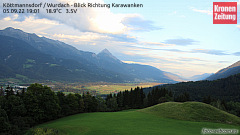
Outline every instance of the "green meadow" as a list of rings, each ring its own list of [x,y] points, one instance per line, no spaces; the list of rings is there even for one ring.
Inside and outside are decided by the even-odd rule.
[[[196,135],[201,134],[202,128],[219,129],[217,128],[230,129],[236,129],[240,130],[238,123],[240,119],[235,116],[211,107],[209,109],[209,105],[193,102],[185,104],[186,103],[173,103],[169,102],[171,103],[166,103],[157,105],[149,108],[136,110],[132,110],[116,112],[108,112],[86,113],[79,114],[66,117],[57,120],[42,124],[36,127],[44,128],[57,129],[60,135],[121,135],[185,135]],[[191,105],[199,107],[203,110],[199,113],[193,112],[193,115],[191,112]],[[163,108],[173,108],[169,110],[163,110]],[[183,116],[181,115],[183,112],[187,113]],[[201,113],[204,116],[200,117]],[[187,115],[188,116],[192,119],[188,119]],[[225,124],[226,122],[232,124]],[[214,118],[210,119],[210,117],[214,117]],[[204,117],[208,115],[209,117]]]

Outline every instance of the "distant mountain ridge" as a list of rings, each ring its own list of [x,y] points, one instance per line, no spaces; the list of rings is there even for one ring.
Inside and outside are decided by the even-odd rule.
[[[50,57],[54,60],[65,61],[64,65],[60,63],[56,64],[65,69],[72,72],[73,76],[75,76],[75,80],[84,80],[84,78],[90,78],[86,81],[91,81],[92,77],[94,81],[108,81],[110,80],[114,82],[144,82],[148,81],[153,82],[173,83],[178,82],[172,78],[176,75],[172,74],[170,78],[168,73],[151,66],[135,64],[130,64],[124,63],[111,54],[107,49],[102,50],[99,54],[94,54],[96,53],[82,51],[77,49],[72,46],[67,44],[60,41],[49,39],[45,37],[40,37],[33,33],[34,34],[27,33],[21,30],[9,27],[3,30],[0,30],[0,35],[9,37],[16,38],[12,41],[18,40],[22,40],[21,44],[26,44],[32,47],[27,47],[31,50],[38,51],[41,55],[45,55]],[[12,69],[7,66],[4,63],[0,66],[7,70],[11,71]],[[52,61],[51,65],[57,63],[56,61]],[[66,80],[70,79],[71,75],[64,79]],[[9,43],[6,41],[5,43],[6,47]],[[31,59],[30,56],[26,59]],[[91,78],[88,75],[92,76]],[[24,71],[25,69],[21,69]],[[32,67],[28,68],[31,69]],[[14,43],[17,44],[17,42]],[[61,72],[58,73],[61,74]]]
[[[197,81],[204,80],[210,76],[214,74],[212,73],[203,73],[205,74],[195,75],[193,76],[188,79],[188,80],[193,81]]]
[[[168,72],[164,72],[164,75],[171,79],[179,82],[186,81],[186,79],[179,76],[175,74]]]
[[[228,77],[232,75],[234,75],[240,73],[240,61],[237,62],[231,65],[230,66],[220,70],[216,73],[207,78],[206,80],[215,80]]]

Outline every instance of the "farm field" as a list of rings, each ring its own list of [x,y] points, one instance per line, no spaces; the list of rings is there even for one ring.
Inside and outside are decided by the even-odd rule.
[[[112,134],[125,135],[136,135],[134,134],[143,135],[157,135],[161,134],[168,135],[196,135],[201,134],[202,128],[219,129],[217,128],[230,129],[236,129],[240,130],[240,125],[232,125],[219,123],[207,122],[199,122],[182,120],[178,120],[164,117],[156,115],[156,113],[152,114],[148,113],[150,111],[147,107],[147,110],[143,109],[139,110],[132,110],[116,112],[107,112],[87,113],[79,114],[63,118],[43,124],[38,126],[38,127],[42,128],[46,128],[57,129],[61,135],[77,135],[81,134],[88,135],[108,135]],[[229,120],[231,118],[236,116],[229,116]],[[229,114],[222,114],[228,117]],[[224,112],[219,112],[220,115]],[[166,106],[171,105],[170,103]],[[240,118],[236,117],[238,120]]]
[[[104,94],[109,94],[114,92],[118,92],[126,90],[130,90],[131,88],[142,87],[142,88],[151,87],[156,85],[160,85],[162,83],[120,83],[116,84],[114,84],[92,85],[84,87],[84,88],[92,91],[96,91],[97,93]]]
[[[154,86],[162,84],[163,83],[106,83],[102,82],[98,83],[87,83],[83,84],[79,83],[62,83],[57,82],[53,83],[49,83],[48,85],[54,86],[51,88],[55,91],[70,92],[82,94],[88,92],[89,92],[94,95],[108,94],[112,93],[116,93],[122,91],[129,90],[132,88],[140,87],[145,88]]]

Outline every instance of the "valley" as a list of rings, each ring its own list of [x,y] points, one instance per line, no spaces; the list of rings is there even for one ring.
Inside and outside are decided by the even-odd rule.
[[[75,93],[82,94],[88,92],[89,92],[94,95],[104,95],[112,93],[114,93],[116,94],[121,91],[130,90],[137,87],[147,88],[152,87],[158,85],[165,84],[163,83],[156,83],[152,82],[140,83],[121,83],[101,82],[91,82],[87,83],[75,82],[67,82],[47,81],[41,81],[31,80],[25,79],[25,81],[20,79],[12,78],[8,78],[4,79],[0,79],[0,86],[3,86],[1,87],[5,88],[8,86],[12,87],[19,86],[30,86],[30,84],[34,83],[38,83],[50,87],[53,91],[57,92],[59,91],[67,94],[71,93]]]

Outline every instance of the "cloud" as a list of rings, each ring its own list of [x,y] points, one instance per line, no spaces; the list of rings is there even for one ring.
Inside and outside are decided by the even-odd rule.
[[[183,46],[192,45],[198,42],[199,41],[196,41],[192,39],[186,38],[188,39],[179,38],[181,39],[171,39],[165,40],[165,42],[163,43],[170,44],[171,44]]]
[[[124,42],[137,43],[138,41],[136,37],[127,35],[128,34],[107,34],[111,39],[112,40],[120,42]]]
[[[65,11],[66,13],[65,8],[61,8],[63,13],[52,13],[54,14],[47,13],[45,9],[40,8],[40,13],[36,14],[31,14],[27,13],[19,15],[15,21],[17,21],[21,22],[25,20],[25,18],[34,17],[32,18],[39,19],[45,19],[67,25],[79,30],[79,31],[84,32],[90,32],[110,34],[123,34],[130,30],[133,31],[146,31],[157,30],[161,28],[154,26],[153,22],[149,20],[146,20],[138,14],[116,14],[111,12],[109,8],[93,8],[87,7],[85,8],[77,8],[77,13],[71,14],[64,13]],[[74,3],[87,3],[89,2],[105,4],[104,0],[76,0],[72,1],[66,0],[51,0],[47,2],[50,3],[69,3],[70,5]],[[7,14],[7,13],[0,16],[0,19],[10,19],[6,17],[8,17],[13,18],[11,17],[15,14]],[[4,2],[19,3],[23,3],[16,0],[4,0]],[[43,1],[39,0],[35,0],[34,3],[40,3]],[[0,5],[0,9],[2,10],[2,5]]]
[[[218,63],[231,63],[228,61],[218,61]]]
[[[134,14],[116,14],[111,12],[109,8],[90,8],[86,7],[88,8],[77,8],[77,13],[71,14],[64,13],[65,12],[65,8],[61,8],[63,13],[53,13],[54,14],[47,13],[45,9],[40,8],[40,13],[36,14],[27,14],[27,13],[19,15],[18,19],[15,19],[15,21],[23,21],[30,16],[36,19],[45,19],[67,25],[79,30],[79,31],[84,32],[106,33],[109,34],[122,34],[127,32],[128,30],[138,28],[142,28],[146,27],[146,31],[148,28],[148,30],[157,28],[153,26],[151,21],[149,21],[142,19],[136,17],[140,15]],[[71,4],[76,3],[83,3],[94,2],[104,4],[104,0],[94,0],[90,1],[84,0],[76,0],[72,1],[66,0],[50,0],[49,3],[67,3]],[[0,20],[4,18],[9,17],[13,16],[13,14],[5,14],[0,16]],[[4,2],[19,3],[23,3],[16,0],[4,0]],[[124,24],[123,25],[123,20],[127,20],[125,19],[130,20],[128,24],[132,24],[128,26]],[[34,3],[40,3],[43,1],[39,0],[35,0]],[[135,22],[132,21],[136,19],[139,19]],[[2,5],[0,5],[0,9],[2,10]]]
[[[214,50],[202,49],[193,49],[193,50],[189,52],[194,53],[201,53],[213,55],[231,55],[229,54],[224,51],[220,50],[216,50],[212,49]]]
[[[122,23],[128,27],[130,27],[128,28],[132,31],[144,32],[142,31],[149,31],[163,29],[161,28],[153,25],[155,24],[152,21],[146,20],[142,17],[139,15],[131,15],[129,16],[128,16],[124,18],[123,17]]]
[[[162,47],[169,46],[164,44],[159,43],[160,45],[157,44],[157,47],[152,47],[154,46],[149,47],[145,45],[147,44],[144,43],[142,44],[136,44],[126,45],[126,47],[130,47],[131,49],[145,51],[143,52],[150,51],[163,51],[178,52],[188,52],[186,51],[185,51],[177,49],[164,49],[158,47]]]
[[[141,42],[142,45],[146,45],[157,46],[165,47],[170,46],[174,46],[171,44],[167,44],[159,42]]]
[[[160,49],[164,51],[177,52],[186,52],[188,51],[184,51],[179,49]]]
[[[213,15],[213,11],[211,10],[200,10],[193,7],[191,9],[196,12],[202,13],[210,15]]]
[[[223,56],[224,55],[232,55],[228,53],[222,50],[208,49],[200,49],[184,50],[172,48],[166,49],[161,48],[157,48],[149,47],[141,45],[131,44],[133,45],[129,45],[125,46],[128,47],[128,50],[132,50],[132,52],[127,55],[131,55],[130,54],[134,55],[136,51],[142,52],[157,51],[155,52],[161,51],[165,51],[177,53],[186,53],[184,54],[191,53],[199,53],[211,55]],[[183,61],[205,61],[197,58],[186,58],[182,57],[176,60]],[[233,54],[233,55],[240,56],[240,52],[237,52]],[[149,55],[148,53],[146,56]]]
[[[129,49],[131,49],[135,51],[137,51],[135,50],[144,52],[153,51],[165,51],[179,53],[200,53],[212,55],[216,55],[220,56],[225,55],[230,55],[232,54],[226,53],[227,52],[221,50],[207,49],[200,49],[184,50],[176,49],[172,48],[168,49],[156,48],[148,47],[140,45],[128,45]],[[187,59],[181,59],[181,61],[194,61],[192,60],[203,61],[199,59],[189,58]],[[233,55],[240,56],[240,52],[237,52],[233,54]],[[133,54],[135,53],[133,52],[132,52]]]
[[[129,51],[124,51],[123,53],[128,56],[126,61],[135,61],[137,60],[139,62],[154,62],[161,63],[161,62],[166,64],[166,63],[170,64],[168,63],[182,64],[186,64],[186,61],[189,64],[196,64],[194,65],[202,64],[204,62],[209,62],[206,60],[204,60],[197,57],[165,57],[157,55],[153,51],[152,53],[148,53],[147,51],[142,52],[142,51],[133,51],[127,50]]]
[[[54,20],[67,25],[75,28],[82,32],[88,32],[107,33],[111,33],[115,34],[124,33],[126,30],[126,26],[124,26],[121,22],[121,21],[124,16],[125,15],[116,14],[112,13],[108,8],[78,8],[78,13],[76,14],[49,14],[45,13],[41,14],[41,17],[46,18],[50,20]],[[100,3],[105,3],[101,0],[98,0],[95,2]]]
[[[73,35],[59,34],[55,34],[52,36],[56,39],[66,39],[75,40],[75,42],[84,41],[90,41],[97,40],[101,39],[101,40],[105,39],[106,40],[111,38],[105,35],[102,35],[97,33],[85,32],[86,33],[79,36],[77,35]]]
[[[126,59],[126,61],[131,61],[149,63],[166,63],[164,64],[169,63],[173,63],[177,64],[182,63],[174,58],[169,58],[160,56],[153,53],[151,53],[151,54],[146,51],[145,52],[137,51],[133,51],[127,50],[129,51],[123,51],[122,53],[129,56]]]
[[[34,16],[24,17],[26,18],[22,21],[14,21],[19,18],[15,18],[20,16],[15,15],[11,15],[13,16],[6,17],[1,20],[0,21],[0,28],[12,27],[20,29],[26,32],[35,33],[38,35],[42,33],[47,33],[49,34],[53,32],[59,30],[69,29],[69,27],[65,27],[65,26],[58,23],[58,22],[46,19],[45,18],[41,19],[35,18]],[[53,30],[48,32],[50,32],[50,33],[46,32],[47,29],[51,29],[53,28],[57,28]],[[44,36],[43,34],[42,36]]]
[[[240,56],[240,52],[236,52],[234,53],[233,54],[233,55]]]
[[[186,61],[184,62],[188,61],[186,62],[192,62],[193,60],[193,62],[197,61],[201,61],[205,62],[207,60],[203,60],[199,58],[195,57],[196,58],[192,57],[181,57],[177,59],[177,60],[181,61]]]
[[[135,64],[148,65],[147,63],[142,62],[130,61],[122,61],[122,62],[130,64]]]

